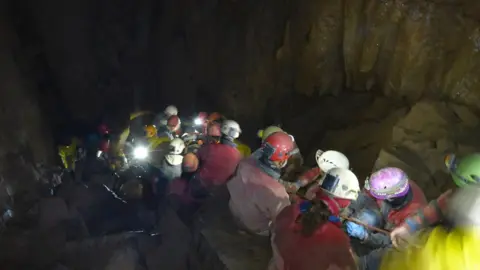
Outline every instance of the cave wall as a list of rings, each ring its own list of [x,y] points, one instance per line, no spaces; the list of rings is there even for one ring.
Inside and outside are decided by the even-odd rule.
[[[210,91],[222,90],[218,95],[225,109],[242,120],[264,113],[265,121],[305,112],[311,108],[311,104],[292,105],[292,96],[303,95],[314,97],[332,93],[337,94],[344,89],[352,91],[371,91],[413,102],[426,97],[451,100],[479,108],[478,75],[480,61],[478,51],[479,24],[474,15],[480,8],[478,1],[421,1],[365,0],[321,1],[317,0],[297,1],[213,1],[191,1],[185,12],[185,2],[172,0],[165,10],[184,10],[187,43],[194,62],[194,81]],[[165,54],[172,55],[174,51],[165,49]]]
[[[426,97],[454,100],[477,108],[479,104],[478,83],[480,37],[479,18],[480,5],[477,1],[429,0],[328,0],[282,1],[264,0],[183,0],[101,1],[57,0],[39,1],[26,0],[33,20],[43,41],[47,59],[72,114],[82,118],[90,119],[108,112],[119,119],[134,108],[160,109],[166,103],[175,103],[184,111],[205,109],[223,111],[239,120],[248,133],[268,122],[282,122],[307,112],[315,105],[315,97],[331,94],[337,95],[343,90],[376,92],[413,102]]]
[[[175,42],[162,39],[163,49],[159,53],[175,59],[184,59],[174,55],[189,53],[192,62],[185,62],[183,66],[193,67],[193,78],[188,72],[181,81],[192,79],[198,90],[216,102],[217,106],[237,118],[251,135],[256,128],[274,122],[280,122],[297,137],[300,147],[311,152],[307,147],[318,147],[322,134],[328,127],[318,122],[322,113],[318,97],[332,94],[338,96],[342,91],[384,94],[412,105],[419,100],[429,98],[452,101],[471,106],[478,111],[478,76],[479,68],[478,40],[480,5],[475,1],[418,1],[370,0],[242,1],[170,1],[166,0],[163,9],[163,25],[156,37],[165,37],[172,27],[164,26],[175,18],[173,25],[184,23],[187,52],[180,52]],[[364,102],[348,100],[351,104]],[[350,114],[358,112],[353,106]],[[162,79],[168,81],[172,76],[167,76]],[[363,136],[376,136],[369,133]]]
[[[7,188],[17,195],[29,190],[36,179],[32,173],[32,167],[37,163],[52,163],[54,158],[53,145],[46,120],[39,105],[35,79],[28,74],[28,66],[23,65],[25,59],[19,56],[20,46],[18,38],[13,28],[12,17],[7,14],[7,6],[5,1],[0,1],[0,131],[0,211],[3,211],[4,202],[8,199]]]

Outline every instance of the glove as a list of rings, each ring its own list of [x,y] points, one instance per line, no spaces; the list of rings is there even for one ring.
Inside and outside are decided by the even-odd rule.
[[[409,230],[407,226],[401,225],[403,226],[399,226],[393,230],[390,234],[391,242],[392,240],[392,245],[396,248],[400,248],[401,246],[402,245],[406,243],[406,239],[409,239],[411,235]]]
[[[347,234],[351,237],[357,238],[361,240],[365,240],[368,236],[368,232],[367,231],[363,226],[350,221],[349,220],[346,224]]]
[[[296,184],[298,187],[299,188],[306,186],[308,183],[308,181],[304,179],[298,179],[296,182]]]
[[[284,186],[287,192],[287,193],[292,194],[296,193],[298,190],[298,186],[293,183],[285,183]]]
[[[303,201],[303,202],[299,204],[300,211],[301,213],[305,213],[309,211],[312,206],[312,202],[310,201]]]
[[[332,216],[334,215],[330,216],[329,216],[328,220],[331,222],[336,223],[341,222],[341,219],[337,216]]]
[[[304,197],[310,200],[314,199],[316,195],[317,191],[318,193],[319,187],[316,185],[309,187],[307,191],[306,192]]]

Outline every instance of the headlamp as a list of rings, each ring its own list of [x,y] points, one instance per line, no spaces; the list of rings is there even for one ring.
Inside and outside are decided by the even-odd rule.
[[[146,147],[142,146],[139,146],[135,147],[133,152],[133,156],[135,159],[139,159],[142,160],[147,158],[148,156],[148,149]]]
[[[201,118],[197,118],[194,120],[194,124],[198,126],[198,125],[202,125],[203,124],[203,120]]]

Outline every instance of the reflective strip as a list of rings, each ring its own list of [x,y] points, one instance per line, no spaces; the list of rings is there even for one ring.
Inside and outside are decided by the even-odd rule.
[[[426,218],[424,214],[424,211],[419,211],[417,215],[419,219],[421,225],[422,224],[429,224],[429,222]]]
[[[408,230],[412,233],[418,231],[420,227],[421,226],[414,221],[415,220],[407,219],[405,222],[408,226],[410,230]]]
[[[372,188],[370,184],[370,191],[376,195],[379,196],[384,196],[388,198],[394,197],[396,195],[401,193],[405,191],[406,188],[408,188],[409,183],[407,179],[402,186],[398,187],[394,187],[387,190],[383,192],[380,192]]]

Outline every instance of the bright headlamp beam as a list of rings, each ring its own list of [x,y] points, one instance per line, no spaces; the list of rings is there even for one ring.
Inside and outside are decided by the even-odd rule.
[[[147,148],[142,146],[139,146],[135,148],[133,152],[133,155],[135,159],[144,159],[148,157],[148,150]]]
[[[202,125],[203,123],[202,119],[198,118],[197,117],[194,121],[194,124],[197,125]]]

